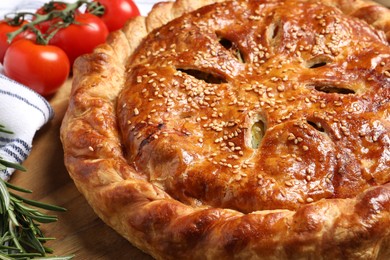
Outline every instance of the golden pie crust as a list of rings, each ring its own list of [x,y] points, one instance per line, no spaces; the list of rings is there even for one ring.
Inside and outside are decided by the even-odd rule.
[[[371,1],[355,0],[279,0],[218,1],[214,0],[178,0],[156,4],[148,17],[139,17],[131,21],[121,30],[111,34],[106,44],[77,60],[74,67],[74,78],[69,107],[62,124],[61,133],[67,168],[76,185],[101,219],[140,249],[159,259],[388,259],[390,255],[390,49],[390,10]]]

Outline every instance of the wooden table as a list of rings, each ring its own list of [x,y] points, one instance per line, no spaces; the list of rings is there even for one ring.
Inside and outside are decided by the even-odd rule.
[[[36,200],[61,206],[67,209],[66,213],[50,212],[57,215],[59,220],[54,223],[42,225],[42,229],[46,237],[53,237],[57,239],[47,243],[48,246],[54,249],[54,255],[62,256],[67,255],[75,255],[74,259],[136,259],[148,260],[153,259],[134,247],[99,219],[76,188],[69,176],[63,162],[63,151],[59,136],[59,131],[63,116],[67,107],[71,80],[68,80],[56,95],[49,100],[55,111],[55,117],[37,133],[34,139],[32,152],[23,165],[27,168],[27,172],[16,172],[10,181],[14,184],[32,190],[33,194],[25,196]]]

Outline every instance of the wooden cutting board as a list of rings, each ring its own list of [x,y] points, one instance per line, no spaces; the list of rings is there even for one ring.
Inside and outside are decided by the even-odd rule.
[[[69,176],[63,162],[63,152],[59,134],[61,122],[67,107],[71,81],[69,79],[56,95],[49,100],[55,111],[55,117],[37,133],[34,139],[32,151],[30,155],[23,165],[27,168],[27,172],[15,172],[10,182],[33,191],[32,195],[25,195],[28,198],[65,207],[68,212],[49,212],[58,216],[58,222],[42,225],[42,229],[46,237],[53,237],[57,239],[47,243],[48,246],[54,249],[54,255],[62,256],[67,255],[74,255],[74,259],[121,259],[148,260],[153,259],[131,245],[128,241],[123,238],[99,219],[76,188]]]

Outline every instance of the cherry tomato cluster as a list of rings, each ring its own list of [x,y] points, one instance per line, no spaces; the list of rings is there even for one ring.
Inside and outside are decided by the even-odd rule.
[[[3,65],[4,73],[9,77],[33,89],[42,95],[48,97],[54,93],[68,79],[74,60],[81,55],[92,52],[97,45],[104,43],[110,31],[119,30],[128,19],[140,15],[139,10],[132,0],[96,0],[92,1],[80,0],[75,3],[68,3],[57,1],[53,1],[46,4],[33,13],[22,13],[14,14],[12,18],[6,17],[0,24],[0,61]],[[80,8],[85,4],[86,8]]]

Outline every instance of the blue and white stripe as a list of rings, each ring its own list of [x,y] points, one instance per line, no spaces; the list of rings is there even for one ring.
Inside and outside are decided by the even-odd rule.
[[[5,126],[7,130],[12,131],[14,134],[0,133],[0,157],[9,161],[22,164],[31,151],[33,138],[37,130],[54,116],[53,110],[48,102],[40,95],[25,86],[18,83],[0,74],[0,124]],[[0,170],[0,177],[7,180],[11,175],[14,169]]]

